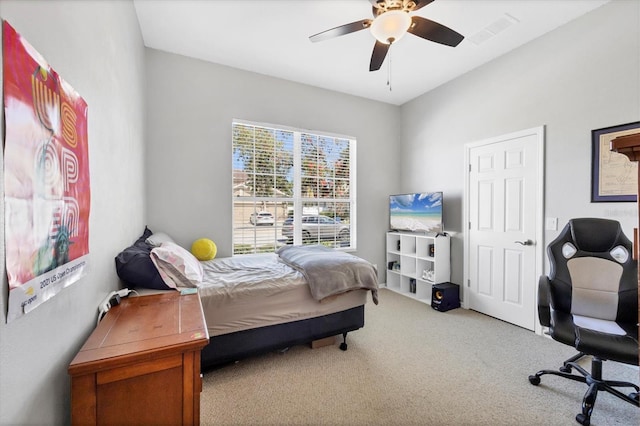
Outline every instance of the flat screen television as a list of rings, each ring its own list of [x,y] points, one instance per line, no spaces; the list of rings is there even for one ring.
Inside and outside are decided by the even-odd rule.
[[[443,233],[443,192],[424,192],[418,193],[390,195],[390,228],[393,230],[430,233],[437,234]]]

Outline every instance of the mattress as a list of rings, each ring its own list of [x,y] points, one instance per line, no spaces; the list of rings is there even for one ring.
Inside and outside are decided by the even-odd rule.
[[[313,299],[308,284],[300,273],[281,262],[275,253],[265,253],[216,259],[203,262],[204,278],[198,288],[209,333],[212,337],[229,333],[317,317],[346,310],[366,303],[367,290],[355,290],[319,302]]]

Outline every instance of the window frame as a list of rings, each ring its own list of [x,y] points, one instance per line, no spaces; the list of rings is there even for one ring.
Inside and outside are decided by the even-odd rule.
[[[234,130],[236,125],[265,129],[275,132],[289,132],[293,134],[293,164],[292,169],[293,193],[292,197],[274,196],[270,197],[251,195],[241,197],[243,203],[253,203],[254,209],[252,213],[258,213],[257,206],[262,203],[274,203],[276,210],[279,203],[290,201],[293,205],[293,245],[303,244],[302,219],[305,205],[315,205],[320,209],[322,204],[348,204],[349,214],[349,223],[344,225],[349,227],[349,246],[342,246],[338,237],[339,231],[334,232],[334,240],[323,240],[318,233],[318,240],[312,243],[327,244],[332,241],[334,248],[344,251],[357,251],[357,207],[356,203],[357,195],[357,150],[357,141],[355,137],[336,134],[329,132],[295,128],[289,126],[268,124],[239,119],[233,119],[231,128],[232,156],[232,176],[237,172],[246,172],[246,169],[237,169],[235,165],[236,149],[236,142]],[[316,141],[330,139],[348,143],[348,197],[337,197],[334,192],[331,197],[322,197],[320,193],[313,197],[302,197],[302,183],[303,175],[302,157],[303,135],[312,136]],[[236,222],[236,204],[238,197],[234,194],[236,183],[232,177],[232,250],[233,256],[252,253],[265,252],[264,248],[260,249],[257,237],[257,226],[253,230],[253,251],[241,250],[236,251],[236,232],[246,233],[245,224]],[[274,217],[274,245],[275,249],[287,244],[287,239],[282,234],[282,226],[285,222],[278,223],[277,213]],[[254,176],[259,174],[255,168],[251,172]]]

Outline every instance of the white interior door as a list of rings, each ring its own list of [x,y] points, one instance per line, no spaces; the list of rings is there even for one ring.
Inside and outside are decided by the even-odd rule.
[[[535,330],[536,318],[536,291],[538,278],[542,271],[543,243],[542,239],[543,137],[543,128],[541,127],[467,145],[466,151],[469,167],[467,173],[467,207],[465,216],[468,220],[468,231],[466,241],[466,287],[467,307],[531,330]]]

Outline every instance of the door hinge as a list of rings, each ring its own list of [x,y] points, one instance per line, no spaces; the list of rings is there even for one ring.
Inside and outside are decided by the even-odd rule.
[[[468,229],[471,230],[471,222],[469,221],[468,225]]]
[[[471,172],[472,170],[472,166],[470,162],[468,166],[468,171]]]
[[[467,282],[467,287],[471,288],[470,287],[470,279],[468,279]]]

